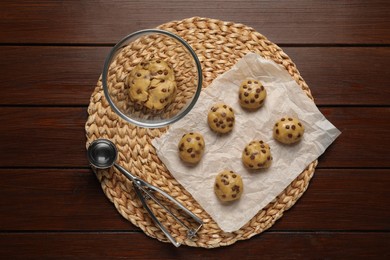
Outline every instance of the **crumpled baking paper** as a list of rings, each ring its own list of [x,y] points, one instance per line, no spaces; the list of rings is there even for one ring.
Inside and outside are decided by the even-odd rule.
[[[153,140],[153,144],[159,157],[171,173],[215,221],[224,232],[232,232],[238,230],[257,214],[264,207],[273,200],[314,160],[318,158],[340,133],[338,129],[330,123],[318,109],[314,103],[297,84],[283,67],[254,53],[249,53],[241,59],[228,71],[216,78],[209,87],[203,90],[198,101],[193,109],[184,118],[170,126],[169,130],[159,138]],[[224,169],[232,170],[241,175],[243,179],[244,189],[241,199],[227,204],[220,202],[214,193],[214,183],[216,175]],[[241,159],[242,152],[246,145],[254,139],[260,139],[270,144],[273,161],[270,168],[255,171],[246,169],[243,165]],[[259,110],[252,112],[242,109],[238,102],[238,92],[241,82],[248,78],[252,78],[262,82],[267,92],[267,97],[263,106]],[[181,161],[178,154],[178,144],[183,134],[189,132],[199,132],[204,136],[206,147],[202,160],[196,166],[188,166]],[[305,128],[303,139],[298,143],[290,146],[281,144],[273,139],[272,132],[275,122],[285,115],[299,118]],[[207,114],[212,105],[218,102],[224,102],[228,104],[234,109],[236,122],[232,132],[224,135],[217,134],[210,129],[207,123]]]

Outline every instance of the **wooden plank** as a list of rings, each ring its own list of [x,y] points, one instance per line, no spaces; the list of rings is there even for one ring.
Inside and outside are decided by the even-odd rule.
[[[388,259],[390,255],[388,245],[390,233],[354,233],[350,232],[334,233],[311,232],[307,233],[293,233],[280,232],[276,233],[267,233],[227,247],[221,247],[209,250],[184,246],[177,248],[171,245],[163,243],[139,233],[40,233],[0,234],[0,255],[10,258],[29,258],[33,256],[37,258],[68,258],[119,259],[125,258],[136,259],[219,259],[227,256],[231,259],[241,258],[250,259],[258,259],[260,254],[261,258],[272,259]]]
[[[88,169],[1,169],[0,174],[3,179],[0,185],[0,194],[3,195],[0,199],[0,231],[11,230],[16,231],[29,230],[120,230],[139,230],[127,221],[115,210],[114,206],[105,196],[95,175]]]
[[[235,1],[217,0],[210,2],[206,0],[176,1],[148,1],[147,3],[139,1],[62,1],[9,1],[1,1],[0,10],[0,29],[1,33],[0,38],[0,43],[40,43],[111,44],[116,42],[129,33],[142,29],[155,27],[166,22],[197,16],[209,17],[239,23],[243,23],[254,28],[274,42],[292,44],[390,44],[390,19],[388,15],[390,8],[389,2],[381,0],[367,2],[362,0],[346,1],[313,1],[309,3],[296,0],[292,1]]]
[[[102,191],[100,185],[92,172],[86,169],[0,169],[1,180],[0,187],[0,232],[11,231],[60,231],[64,230],[85,231],[102,231],[139,230],[123,218],[116,210],[113,204],[108,201]],[[308,189],[296,205],[284,214],[270,230],[274,231],[349,230],[390,230],[390,205],[387,201],[388,188],[390,184],[390,177],[389,170],[335,169],[318,169]]]
[[[0,104],[23,105],[87,105],[89,102],[89,98],[95,87],[99,77],[103,69],[104,60],[110,49],[106,46],[101,48],[97,47],[90,48],[86,47],[53,47],[49,46],[41,47],[32,46],[26,47],[6,47],[2,46],[0,50],[2,57],[0,61],[0,66],[5,70],[3,76],[0,80],[4,93],[0,99]]]
[[[84,167],[89,164],[86,159],[85,143],[86,143],[84,126],[87,119],[86,107],[67,108],[57,107],[0,107],[0,122],[7,122],[0,129],[2,140],[0,163],[0,167]],[[390,167],[390,155],[388,137],[388,118],[390,118],[390,107],[322,107],[321,111],[342,133],[320,158],[320,167]],[[24,144],[22,147],[16,144]]]
[[[0,129],[2,155],[0,159],[0,167],[85,167],[88,163],[86,158],[85,143],[86,143],[84,126],[87,119],[87,107],[0,107],[0,120],[7,123]],[[390,107],[322,107],[321,111],[342,133],[320,158],[320,167],[390,167],[390,155],[388,133],[390,126]],[[22,147],[16,144],[24,144]]]
[[[104,60],[111,47],[66,47],[32,46],[26,47],[0,46],[0,67],[4,68],[0,82],[3,90],[0,99],[0,105],[87,105],[102,70]],[[357,105],[390,105],[390,91],[386,77],[387,71],[386,61],[390,59],[390,49],[383,47],[328,48],[322,47],[285,47],[284,50],[296,64],[301,74],[308,84],[314,96],[317,105],[336,105],[340,104]],[[370,67],[371,69],[361,69]]]
[[[361,47],[349,48],[332,47],[332,48],[319,47],[309,48],[301,48],[285,47],[283,49],[290,57],[296,65],[302,76],[310,88],[317,105],[390,105],[390,88],[388,87],[387,70],[382,65],[386,60],[390,60],[390,48]]]

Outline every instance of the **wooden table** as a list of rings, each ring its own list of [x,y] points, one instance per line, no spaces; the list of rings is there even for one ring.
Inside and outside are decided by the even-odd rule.
[[[390,206],[388,193],[390,184],[390,73],[390,3],[386,1],[234,1],[227,0],[151,1],[26,1],[0,1],[0,64],[1,72],[0,117],[1,121],[0,134],[0,255],[6,259],[21,258],[148,258],[229,258],[248,257],[300,259],[315,258],[341,258],[390,259]],[[280,46],[294,61],[311,90],[322,113],[341,130],[342,134],[320,158],[318,168],[306,194],[271,229],[248,240],[238,242],[231,246],[212,249],[185,247],[177,248],[148,237],[136,227],[123,219],[104,195],[96,178],[90,169],[86,158],[84,125],[87,119],[87,105],[102,69],[104,60],[110,49],[117,41],[130,32],[194,16],[201,16],[242,23],[252,27]]]

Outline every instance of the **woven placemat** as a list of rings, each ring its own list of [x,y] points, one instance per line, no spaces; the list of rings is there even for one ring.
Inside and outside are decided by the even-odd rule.
[[[317,161],[313,162],[273,201],[262,210],[249,222],[238,231],[231,233],[223,232],[218,226],[183,187],[173,178],[163,163],[159,159],[151,142],[153,138],[161,136],[169,128],[155,129],[144,129],[128,124],[114,113],[105,99],[100,78],[92,95],[88,109],[89,116],[85,126],[87,139],[87,146],[97,138],[106,138],[111,140],[117,145],[120,164],[136,175],[167,192],[200,217],[205,223],[194,240],[186,239],[186,230],[160,208],[152,206],[154,212],[159,219],[169,230],[178,241],[190,246],[210,248],[229,245],[239,240],[245,240],[268,229],[282,216],[284,211],[290,208],[306,190],[314,173]],[[298,84],[306,93],[309,98],[313,98],[307,85],[300,75],[295,65],[287,55],[276,45],[252,28],[242,24],[206,18],[195,17],[178,21],[173,21],[157,27],[172,32],[180,36],[190,44],[201,61],[204,81],[203,87],[207,87],[215,78],[231,68],[242,57],[249,52],[254,52],[274,61],[284,67]],[[123,217],[142,229],[146,234],[161,241],[167,242],[165,236],[154,224],[137,197],[130,182],[113,168],[107,170],[94,170],[105,194]],[[119,69],[115,77],[124,79]]]

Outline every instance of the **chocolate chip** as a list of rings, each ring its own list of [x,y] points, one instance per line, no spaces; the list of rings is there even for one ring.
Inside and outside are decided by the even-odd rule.
[[[252,89],[253,88],[248,88],[248,91],[251,91]]]
[[[285,121],[287,119],[283,118],[282,117],[281,121]]]
[[[250,157],[251,160],[254,160],[255,158],[256,157],[252,154]]]
[[[289,125],[285,125],[285,128],[288,129],[291,127]]]
[[[260,163],[258,163],[257,166],[260,167],[264,166],[264,164]]]
[[[258,81],[253,82],[256,84],[258,84]]]
[[[164,75],[168,75],[168,71],[166,69],[164,72]]]
[[[302,126],[302,125],[299,121],[298,124],[301,128]]]
[[[295,130],[297,128],[295,127],[297,126],[293,125],[291,126],[292,130]]]
[[[222,107],[226,109],[228,107],[226,105],[222,105],[224,106]]]
[[[238,196],[236,194],[232,194],[232,198],[236,198]]]
[[[186,138],[187,142],[191,142],[191,138],[187,138],[187,140]]]
[[[157,59],[156,63],[160,63],[162,61],[158,60]]]
[[[139,88],[137,91],[137,94],[141,94],[142,92],[141,88],[140,90]]]
[[[194,150],[191,148],[190,148],[186,150],[188,151],[186,152],[190,153]]]
[[[261,86],[261,90],[263,91],[264,90],[264,86]]]
[[[262,149],[261,152],[265,154],[266,154],[266,150],[264,149]]]
[[[212,108],[212,111],[215,112],[219,109],[217,108]]]
[[[213,122],[216,123],[218,122],[218,119],[216,118],[214,118]]]
[[[163,87],[162,92],[166,93],[164,92],[167,92],[167,90],[168,89],[164,88]]]
[[[262,148],[265,148],[265,145],[263,144],[262,143],[260,147]]]
[[[251,164],[247,165],[251,168],[255,167]]]
[[[239,96],[239,99],[242,99],[242,94],[240,92]]]
[[[197,156],[193,153],[192,155],[191,153],[191,157],[194,158]]]
[[[255,102],[255,99],[251,99],[250,102],[253,103]]]
[[[204,146],[202,144],[202,143],[199,142],[198,145],[200,147]]]
[[[222,198],[226,198],[226,195],[224,194],[223,193]]]
[[[240,190],[240,186],[236,185],[235,185],[231,188],[233,192],[237,192],[237,194]]]
[[[248,92],[245,92],[244,95],[245,96],[247,97],[249,94]]]
[[[164,103],[166,101],[164,99],[160,99],[160,103]]]
[[[288,118],[289,121],[293,121],[293,119],[292,118]]]
[[[221,126],[222,129],[225,129],[226,127],[225,123],[224,125],[223,123]]]
[[[247,104],[249,104],[249,101],[247,100],[243,101]]]
[[[301,136],[301,134],[298,134],[297,138],[300,138]]]
[[[260,97],[259,96],[258,94],[254,94],[256,95],[254,96],[256,99]]]
[[[242,88],[247,89],[247,86],[245,85],[242,86],[244,87]]]
[[[232,177],[235,178],[238,176],[235,174],[233,174]]]
[[[278,136],[279,134],[279,130],[277,128],[275,132]]]
[[[219,120],[219,124],[223,124],[223,120]]]
[[[161,70],[160,69],[157,73],[161,75],[162,73],[163,75],[163,71]]]
[[[291,138],[292,138],[293,135],[292,134],[288,134],[288,137]]]
[[[233,112],[233,109],[231,108],[228,109],[232,112]]]
[[[252,84],[252,81],[248,81],[248,84]]]
[[[258,87],[256,90],[256,93],[260,93],[261,91],[260,87],[259,89]]]
[[[224,112],[222,112],[221,115],[222,117],[226,117],[226,113]]]
[[[218,188],[219,188],[219,184],[217,183],[215,183],[215,187]]]
[[[265,143],[261,140],[258,142],[261,144]]]
[[[233,127],[233,124],[229,124],[228,127],[231,127],[229,128]]]
[[[267,160],[271,160],[270,155],[269,157],[268,155]]]
[[[136,73],[137,77],[141,77],[141,73],[137,73],[137,75]]]
[[[196,138],[196,140],[200,141],[198,140],[202,139],[198,136]]]

